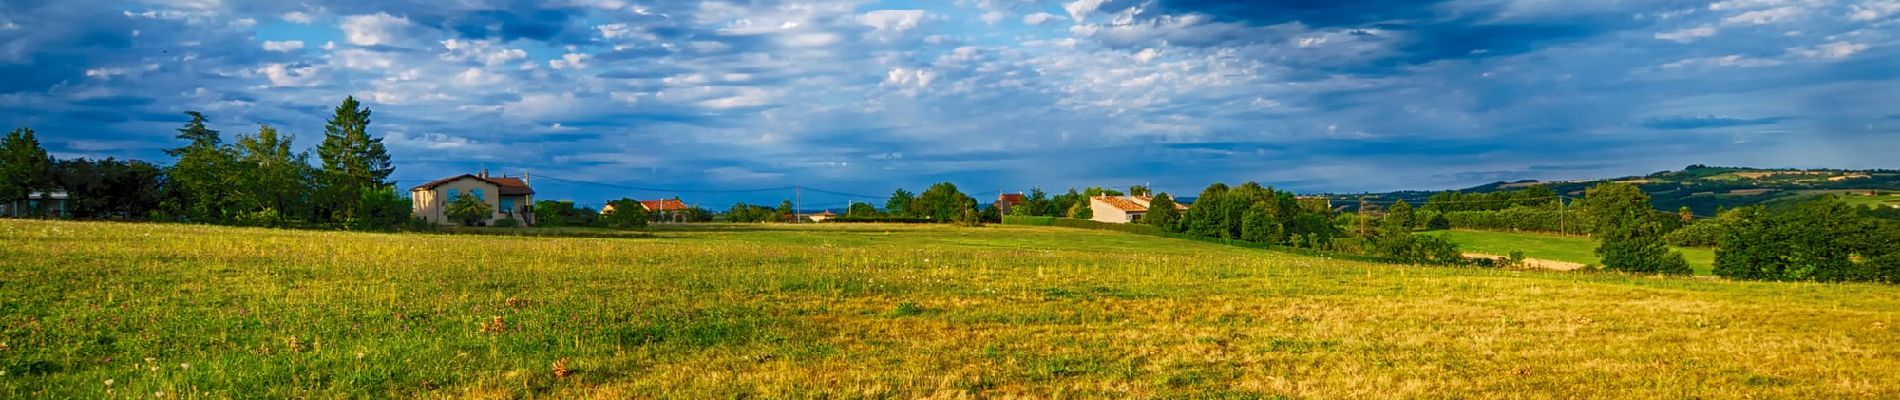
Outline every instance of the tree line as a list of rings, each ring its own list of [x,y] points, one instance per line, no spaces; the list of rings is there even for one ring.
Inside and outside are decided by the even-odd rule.
[[[261,123],[255,133],[238,135],[233,142],[225,142],[222,132],[207,127],[208,117],[198,111],[185,112],[190,119],[177,129],[178,146],[164,150],[174,163],[163,167],[139,160],[85,159],[56,160],[48,156],[31,128],[17,128],[0,141],[0,201],[23,202],[29,194],[64,190],[69,194],[68,217],[91,219],[155,220],[216,224],[285,227],[329,227],[353,229],[394,229],[410,222],[411,206],[389,179],[394,170],[383,142],[368,131],[372,112],[352,97],[344,98],[325,125],[323,139],[316,148],[317,164],[311,164],[309,152],[292,152],[294,137]],[[55,216],[44,198],[24,215]]]

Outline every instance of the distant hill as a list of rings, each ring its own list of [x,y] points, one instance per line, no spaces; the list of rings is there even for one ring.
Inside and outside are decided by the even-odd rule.
[[[1588,188],[1604,182],[1620,182],[1634,184],[1652,196],[1654,207],[1663,210],[1674,210],[1687,205],[1696,215],[1711,215],[1720,207],[1732,207],[1780,202],[1827,194],[1840,194],[1851,203],[1878,205],[1900,205],[1900,170],[1790,169],[1772,169],[1692,165],[1678,171],[1664,171],[1646,175],[1591,180],[1495,182],[1452,191],[1471,193],[1482,193],[1516,190],[1542,184],[1565,196],[1581,197]],[[1402,199],[1419,206],[1436,191],[1401,191],[1396,192],[1361,194],[1326,194],[1346,209],[1355,209],[1359,198],[1381,204]]]

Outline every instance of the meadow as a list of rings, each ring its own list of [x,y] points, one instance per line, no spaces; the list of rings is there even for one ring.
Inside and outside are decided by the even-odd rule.
[[[0,398],[188,397],[729,398],[1900,398],[1900,288],[1884,285],[1739,282],[1700,278],[1404,266],[1300,255],[1116,232],[1024,226],[717,225],[578,237],[324,232],[157,224],[0,220]]]
[[[1600,258],[1593,252],[1598,244],[1597,240],[1585,237],[1555,235],[1525,232],[1508,232],[1460,229],[1421,232],[1417,234],[1440,237],[1459,245],[1462,251],[1502,256],[1520,250],[1526,257],[1552,260],[1589,265],[1601,265]],[[1682,253],[1696,275],[1712,275],[1714,259],[1714,250],[1706,248],[1682,247],[1672,247]]]

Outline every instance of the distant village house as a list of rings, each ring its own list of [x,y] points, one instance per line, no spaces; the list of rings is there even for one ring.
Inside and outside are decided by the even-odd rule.
[[[453,225],[461,223],[448,217],[446,209],[448,204],[463,196],[473,196],[488,204],[495,211],[491,217],[482,221],[483,225],[493,225],[498,220],[513,219],[524,225],[534,225],[532,208],[534,191],[529,185],[528,177],[492,177],[484,170],[476,174],[466,174],[437,180],[412,188],[412,199],[413,215],[430,223],[441,225]]]
[[[993,207],[997,209],[1000,215],[1012,215],[1012,210],[1016,207],[1026,203],[1026,198],[1024,194],[1020,193],[1010,194],[1007,193],[999,195],[997,200],[993,203]]]
[[[39,216],[60,217],[68,216],[70,196],[68,192],[55,190],[49,193],[45,192],[31,192],[25,198],[11,202],[0,202],[0,216],[13,217]]]
[[[1148,196],[1097,196],[1089,198],[1092,214],[1092,220],[1100,222],[1115,223],[1126,223],[1139,222],[1143,216],[1148,212],[1151,205],[1152,197]],[[1177,211],[1186,211],[1188,207],[1178,203],[1173,205]]]

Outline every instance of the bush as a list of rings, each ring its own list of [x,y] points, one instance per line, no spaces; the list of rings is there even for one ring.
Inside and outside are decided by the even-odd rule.
[[[1057,217],[1027,216],[1006,215],[1002,217],[1002,224],[1009,225],[1048,226],[1053,225]]]
[[[889,216],[843,216],[825,220],[826,223],[892,223],[915,224],[922,224],[936,222],[931,220],[923,218],[895,217]]]
[[[1439,214],[1447,221],[1428,220],[1427,229],[1441,229],[1456,228],[1525,231],[1556,232],[1570,234],[1586,234],[1589,230],[1588,224],[1583,221],[1584,212],[1578,208],[1572,207],[1564,211],[1543,207],[1531,207],[1519,206],[1502,210],[1486,211],[1456,211]]]
[[[514,228],[522,226],[519,221],[510,216],[506,218],[495,221],[493,227],[506,228]]]
[[[1663,238],[1666,243],[1676,246],[1689,247],[1712,247],[1717,245],[1725,229],[1723,221],[1715,219],[1705,219],[1668,233]]]
[[[1442,213],[1432,213],[1434,214],[1427,219],[1426,228],[1428,230],[1447,230],[1452,228],[1452,222]]]

